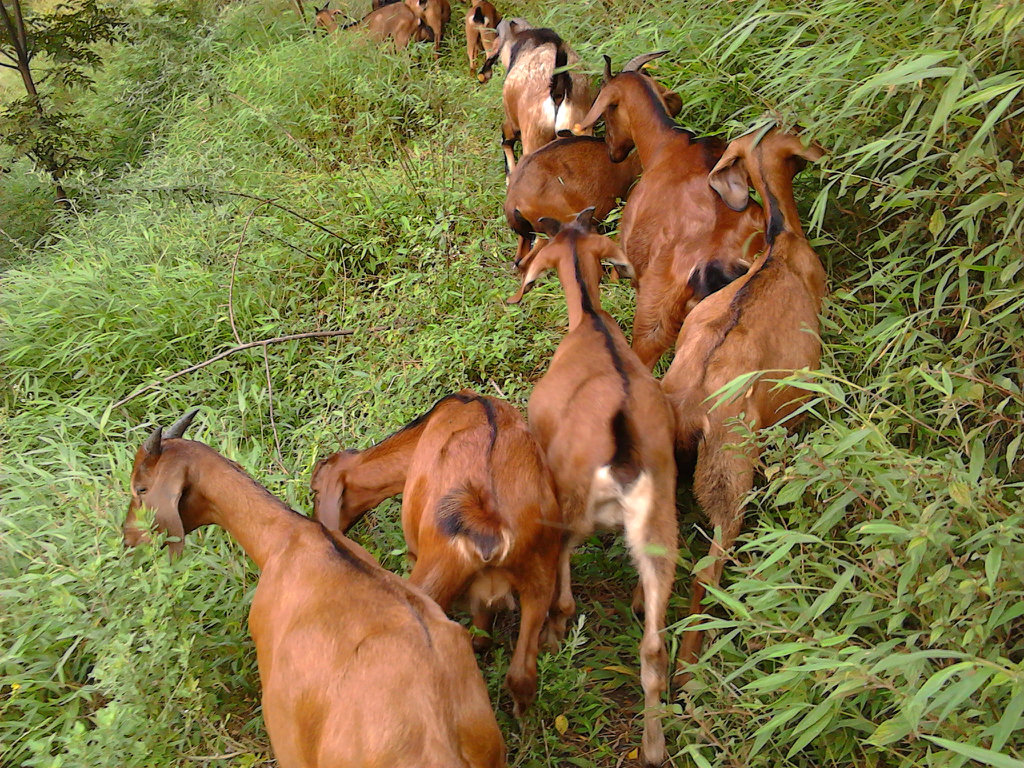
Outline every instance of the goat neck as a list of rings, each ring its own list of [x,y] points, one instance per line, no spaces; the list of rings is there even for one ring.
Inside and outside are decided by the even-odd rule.
[[[624,72],[615,76],[605,84],[590,110],[582,122],[573,128],[574,133],[579,134],[591,128],[604,115],[607,130],[606,137],[611,158],[616,162],[623,162],[631,148],[634,144],[644,170],[653,166],[659,153],[668,146],[681,142],[688,145],[691,135],[679,129],[669,115],[650,78],[638,72]],[[613,116],[608,109],[616,110]]]
[[[599,284],[601,276],[599,258],[590,255],[589,251],[579,252],[579,234],[569,230],[566,234],[565,249],[556,266],[556,271],[566,299],[570,332],[577,328],[586,317],[601,312]]]
[[[273,555],[286,545],[297,525],[312,523],[308,519],[290,509],[249,476],[245,471],[203,443],[182,439],[163,440],[159,461],[162,468],[169,467],[175,474],[180,473],[180,498],[177,508],[184,534],[210,523],[224,528],[240,545],[261,570]]]

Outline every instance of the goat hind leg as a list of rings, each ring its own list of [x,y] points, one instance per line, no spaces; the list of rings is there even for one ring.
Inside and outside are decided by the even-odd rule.
[[[515,649],[506,678],[506,684],[512,694],[514,702],[514,716],[520,719],[536,698],[537,686],[537,658],[539,650],[541,632],[552,601],[555,584],[554,574],[546,574],[542,579],[527,579],[527,584],[520,594],[521,614],[519,632]],[[532,585],[536,580],[537,586]]]
[[[660,766],[666,758],[665,738],[661,718],[662,697],[667,687],[668,656],[663,637],[668,602],[673,586],[675,575],[677,527],[674,505],[670,501],[651,511],[647,521],[642,514],[635,519],[626,518],[626,536],[632,558],[637,568],[644,595],[644,632],[640,647],[641,681],[644,694],[644,730],[642,746],[643,763],[648,766]]]
[[[571,555],[584,537],[573,534],[566,534],[559,556],[554,597],[550,605],[547,622],[543,632],[542,644],[549,650],[556,650],[566,635],[568,619],[575,613],[576,603],[572,592],[571,575]]]

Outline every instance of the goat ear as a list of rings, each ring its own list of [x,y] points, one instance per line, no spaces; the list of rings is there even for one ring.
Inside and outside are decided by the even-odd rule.
[[[184,469],[180,468],[173,477],[162,479],[147,491],[143,504],[155,511],[155,522],[158,529],[165,532],[169,538],[174,539],[167,544],[172,559],[181,554],[184,544],[184,529],[179,510],[179,506],[185,483]]]
[[[161,427],[157,426],[143,444],[142,448],[149,456],[159,456],[162,451],[162,446],[161,441],[162,435],[162,431]]]
[[[824,157],[827,152],[821,145],[816,142],[812,141],[806,147],[801,140],[800,145],[801,149],[794,154],[810,162],[816,163]]]
[[[612,71],[611,58],[607,55],[603,56],[604,61],[604,65],[603,84],[607,84],[607,82],[611,80],[613,76]]]
[[[608,88],[603,87],[598,95],[589,111],[580,123],[576,123],[572,128],[572,132],[577,135],[581,135],[593,128],[597,121],[601,118],[611,101],[611,96]]]
[[[708,176],[708,183],[719,195],[729,208],[735,211],[743,211],[749,203],[749,177],[742,157],[727,150],[726,154],[722,157]]]
[[[538,229],[550,238],[554,237],[562,230],[562,224],[557,220],[550,217],[541,217],[537,223]]]
[[[163,433],[163,439],[172,439],[181,438],[186,430],[189,426],[200,409],[197,407],[188,411],[166,430]]]
[[[543,260],[535,256],[530,262],[528,268],[524,274],[520,288],[516,294],[506,300],[507,304],[516,304],[520,303],[525,294],[533,288],[536,281],[545,270],[547,268]]]
[[[590,206],[577,214],[575,224],[581,228],[588,231],[592,228],[595,206]]]
[[[680,114],[683,105],[681,97],[677,93],[659,85],[659,93],[669,115],[674,118]]]

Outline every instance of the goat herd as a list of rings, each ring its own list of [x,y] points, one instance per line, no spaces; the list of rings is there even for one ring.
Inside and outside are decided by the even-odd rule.
[[[673,123],[682,101],[641,70],[658,53],[637,57],[615,76],[608,61],[596,100],[571,48],[554,32],[500,16],[487,0],[473,0],[465,19],[471,71],[481,46],[488,57],[478,77],[485,82],[497,58],[505,65],[503,146],[509,172],[505,216],[520,240],[515,258],[523,283],[510,303],[518,303],[545,270],[555,269],[565,294],[570,327],[528,402],[529,425],[509,403],[463,389],[369,450],[337,452],[318,464],[312,476],[315,521],[290,510],[231,462],[201,443],[181,439],[195,409],[165,431],[156,428],[136,453],[124,539],[131,546],[149,538],[136,517],[141,506],[155,511],[155,528],[168,534],[172,556],[182,551],[184,533],[211,523],[227,528],[262,571],[249,619],[262,685],[264,718],[278,762],[283,767],[504,766],[505,746],[465,630],[445,615],[460,596],[468,600],[478,650],[488,644],[494,611],[519,596],[520,632],[506,679],[518,717],[536,698],[538,650],[561,642],[574,607],[569,555],[595,529],[621,528],[639,576],[633,607],[644,617],[640,676],[644,695],[642,761],[657,766],[667,758],[660,711],[669,665],[662,631],[676,572],[676,474],[693,475],[694,494],[713,525],[712,564],[697,573],[689,613],[699,613],[705,586],[718,584],[725,554],[740,530],[758,448],[739,440],[732,427],[793,426],[799,417],[802,390],[774,380],[819,364],[818,312],[825,287],[824,269],[802,232],[792,191],[793,175],[823,150],[773,126],[732,141],[695,137]],[[368,510],[399,492],[412,572],[408,582],[386,571],[344,533]],[[440,42],[450,10],[447,0],[407,0],[375,9],[359,25],[402,48],[411,38]],[[598,299],[602,259],[633,279],[638,294],[632,346]],[[594,229],[619,198],[626,199],[618,245]],[[701,631],[687,630],[681,650],[681,677],[700,655]],[[746,374],[742,393],[715,406],[713,393]],[[650,372],[674,340],[675,356],[661,383]],[[336,30],[335,10],[317,9],[317,24]],[[605,137],[561,133],[588,134],[603,117]],[[517,165],[513,148],[518,138],[524,155]]]

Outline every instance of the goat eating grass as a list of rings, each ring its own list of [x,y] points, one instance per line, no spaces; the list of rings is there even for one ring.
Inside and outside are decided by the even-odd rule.
[[[158,426],[136,453],[131,479],[131,500],[124,528],[124,541],[129,547],[149,538],[139,527],[136,514],[143,507],[154,509],[156,529],[171,535],[171,556],[181,554],[185,534],[203,525],[220,525],[236,539],[262,572],[248,617],[262,685],[262,709],[271,744],[281,768],[377,768],[381,766],[457,766],[461,768],[499,768],[505,765],[505,747],[465,629],[450,621],[423,592],[380,567],[369,553],[347,538],[329,533],[321,524],[289,509],[236,465],[202,443],[181,438],[196,412],[192,410],[164,433]]]
[[[495,608],[513,591],[519,595],[522,612],[519,636],[506,680],[519,717],[535,699],[537,684],[536,664],[542,629],[551,609],[553,622],[565,624],[552,603],[564,529],[549,472],[542,453],[517,410],[504,401],[463,390],[438,401],[431,410],[381,442],[361,452],[339,451],[318,464],[310,481],[315,494],[314,515],[332,530],[347,531],[365,512],[391,496],[402,493],[402,524],[413,568],[410,579],[448,612],[455,598],[467,593],[475,627],[490,632]]]
[[[687,318],[677,340],[675,356],[662,384],[676,415],[677,449],[685,464],[696,462],[693,492],[717,533],[710,549],[715,562],[697,573],[691,597],[690,613],[699,612],[706,586],[719,584],[725,555],[743,526],[743,501],[752,486],[757,448],[732,446],[743,438],[731,428],[738,420],[754,431],[778,424],[795,427],[797,410],[805,399],[804,390],[770,381],[819,364],[820,348],[818,315],[825,290],[825,271],[804,236],[793,197],[792,178],[808,161],[818,161],[825,152],[814,144],[805,146],[796,135],[773,129],[765,134],[750,133],[731,143],[708,177],[708,183],[733,211],[746,208],[751,184],[765,202],[764,213],[767,246],[746,274],[700,303]],[[740,395],[716,405],[708,399],[738,377],[767,371],[768,378],[753,378]],[[681,652],[682,661],[692,663],[698,658],[703,632],[691,631],[685,634]]]
[[[677,530],[675,503],[676,471],[673,453],[673,415],[657,381],[636,357],[615,321],[601,309],[598,288],[602,258],[629,269],[625,255],[610,239],[591,231],[593,209],[586,209],[568,226],[547,218],[539,222],[551,239],[531,257],[519,292],[508,301],[517,303],[545,270],[556,268],[568,306],[569,330],[556,351],[547,372],[536,385],[529,402],[529,423],[547,456],[571,539],[563,554],[559,575],[558,598],[570,610],[573,606],[568,557],[577,544],[597,529],[624,528],[627,547],[639,574],[638,599],[642,591],[644,630],[640,649],[644,710],[643,760],[646,765],[661,765],[666,755],[660,708],[666,685],[667,654],[661,633],[674,580]]]

